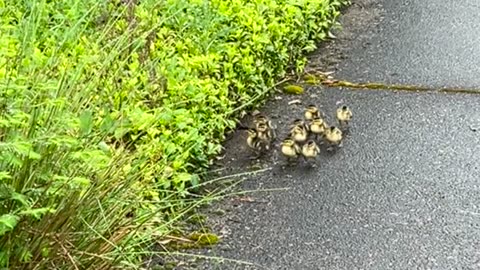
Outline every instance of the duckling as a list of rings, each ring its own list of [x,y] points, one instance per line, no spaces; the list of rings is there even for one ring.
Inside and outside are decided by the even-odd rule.
[[[262,114],[256,114],[255,116],[254,114],[254,119],[253,121],[258,131],[259,125],[264,124],[266,124],[268,128],[271,131],[269,131],[271,134],[272,140],[275,140],[276,138],[276,131],[275,133],[276,128],[268,117]]]
[[[304,115],[306,120],[314,120],[312,119],[317,118],[321,117],[321,113],[317,107],[318,106],[313,105],[309,105],[305,110]]]
[[[256,130],[257,132],[257,136],[263,146],[264,146],[266,150],[269,150],[272,143],[274,139],[274,135],[272,131],[273,130],[269,128],[266,123],[258,123]]]
[[[250,148],[254,149],[258,149],[259,144],[258,143],[259,140],[257,131],[254,129],[247,129],[247,144]]]
[[[295,119],[292,124],[291,127],[292,130],[295,126],[298,126],[304,129],[305,129],[305,131],[309,132],[310,130],[309,131],[309,126],[304,120],[300,119]]]
[[[352,112],[348,106],[344,105],[343,106],[338,108],[336,111],[336,117],[340,126],[343,127],[347,127],[349,122],[352,118],[353,117]]]
[[[302,143],[306,141],[308,137],[308,131],[303,126],[299,126],[297,125],[292,128],[290,132],[290,136],[295,142]]]
[[[342,131],[338,128],[334,126],[329,127],[331,128],[326,129],[325,133],[325,137],[326,141],[330,144],[330,146],[327,150],[331,151],[332,150],[332,146],[341,147],[342,147],[342,142],[343,136]]]
[[[317,117],[318,118],[314,118],[310,123],[310,130],[314,135],[315,133],[315,139],[318,139],[318,135],[324,136],[325,132],[328,127],[328,125],[324,119]]]
[[[301,152],[301,150],[299,146],[297,144],[292,138],[288,137],[289,138],[284,139],[281,144],[281,151],[283,155],[287,158],[287,161],[289,161],[293,158],[297,158]]]
[[[262,148],[262,143],[260,139],[259,140],[258,132],[254,129],[248,129],[247,132],[247,145],[254,151],[256,155],[251,157],[251,159],[255,159],[259,157],[263,149]]]
[[[266,115],[259,113],[255,114],[254,115],[253,121],[255,124],[261,122],[267,122],[269,120]]]
[[[311,160],[316,158],[320,152],[320,149],[315,142],[316,141],[310,140],[302,146],[302,154],[305,160]]]

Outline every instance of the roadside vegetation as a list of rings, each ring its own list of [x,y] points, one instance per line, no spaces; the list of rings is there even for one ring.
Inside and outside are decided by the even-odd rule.
[[[212,157],[219,153],[225,132],[234,127],[241,112],[259,104],[273,91],[275,85],[289,70],[301,71],[306,63],[305,53],[313,51],[317,42],[327,37],[329,28],[334,24],[344,0],[105,0],[26,0],[20,1],[0,0],[0,269],[138,269],[153,242],[168,234],[174,225],[188,210],[201,202],[197,191]]]

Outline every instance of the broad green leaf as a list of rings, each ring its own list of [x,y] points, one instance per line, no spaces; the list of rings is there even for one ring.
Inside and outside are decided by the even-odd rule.
[[[5,251],[0,251],[0,265],[7,265],[7,263],[9,259],[9,253]],[[6,268],[5,268],[1,270],[6,270]]]
[[[87,187],[89,186],[91,182],[90,179],[85,178],[81,177],[75,177],[70,181],[75,184],[82,187]]]
[[[41,159],[41,155],[33,151],[30,151],[28,154],[28,156],[30,159],[37,160]]]
[[[5,214],[1,216],[0,217],[0,236],[2,236],[6,233],[13,230],[17,224],[20,219],[20,217],[12,214]]]
[[[100,149],[101,150],[106,153],[110,153],[111,150],[107,143],[106,143],[103,141],[101,141],[98,145],[98,146]]]
[[[27,157],[31,159],[35,159],[37,160],[41,158],[40,154],[34,152],[32,144],[28,142],[24,141],[19,141],[12,143],[13,148],[15,151],[15,152],[24,157]]]
[[[11,195],[11,199],[20,202],[23,206],[27,206],[28,207],[30,205],[28,201],[28,199],[25,195],[15,192],[14,191]]]
[[[104,118],[100,126],[101,131],[105,133],[111,133],[113,130],[115,123],[115,122],[109,113]]]
[[[0,171],[0,181],[8,179],[10,179],[13,177],[8,173],[10,172],[4,171]]]
[[[191,174],[187,173],[180,173],[175,176],[177,177],[174,177],[174,183],[178,184],[183,182],[183,183],[185,182],[189,182],[191,180],[192,176]]]
[[[199,178],[198,174],[193,174],[190,179],[190,183],[192,186],[193,187],[197,187],[199,185],[200,181],[200,176]]]
[[[85,135],[90,133],[93,127],[93,116],[91,111],[90,110],[86,110],[81,114],[79,118],[80,122],[80,129],[81,133]]]

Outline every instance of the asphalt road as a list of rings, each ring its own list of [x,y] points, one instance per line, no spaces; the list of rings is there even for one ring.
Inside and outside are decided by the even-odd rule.
[[[476,0],[466,0],[462,1],[448,0],[379,0],[373,1],[382,5],[382,15],[383,19],[379,25],[369,33],[368,37],[362,40],[362,44],[353,46],[348,61],[341,62],[341,75],[347,78],[396,83],[420,84],[438,87],[451,87],[480,88],[480,2]]]
[[[385,90],[356,90],[333,88],[310,87],[302,97],[279,95],[263,108],[280,126],[302,115],[302,105],[287,105],[289,101],[300,98],[304,104],[317,103],[331,116],[337,101],[348,103],[354,110],[352,129],[341,150],[334,154],[323,153],[314,169],[303,166],[285,167],[277,152],[260,161],[260,166],[271,169],[264,173],[249,177],[241,186],[245,190],[288,188],[283,191],[254,193],[243,199],[226,200],[212,207],[226,209],[228,214],[210,219],[212,228],[223,236],[221,243],[203,255],[233,259],[235,263],[219,263],[211,261],[198,267],[206,269],[285,269],[293,270],[340,269],[480,269],[480,115],[479,111],[480,95],[397,92]],[[363,1],[345,16],[345,31],[323,53],[341,54],[341,61],[335,62],[336,75],[344,79],[430,85],[437,87],[480,87],[480,4],[475,1],[418,0],[414,1],[385,0],[381,1]],[[226,144],[225,166],[237,171],[252,166],[243,143],[244,138],[239,134]],[[238,261],[250,262],[255,266],[241,265]],[[279,133],[286,134],[283,127]]]

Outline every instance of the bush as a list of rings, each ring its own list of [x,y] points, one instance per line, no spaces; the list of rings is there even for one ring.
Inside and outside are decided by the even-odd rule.
[[[301,71],[306,61],[303,54],[315,49],[315,42],[323,39],[339,14],[338,10],[345,0],[123,0],[0,1],[0,189],[0,266],[10,269],[108,269],[112,267],[136,268],[153,236],[166,233],[176,212],[188,206],[186,199],[190,194],[189,187],[198,186],[201,172],[209,166],[209,159],[220,151],[225,131],[235,126],[235,119],[241,110],[264,99],[277,81],[290,68]]]

